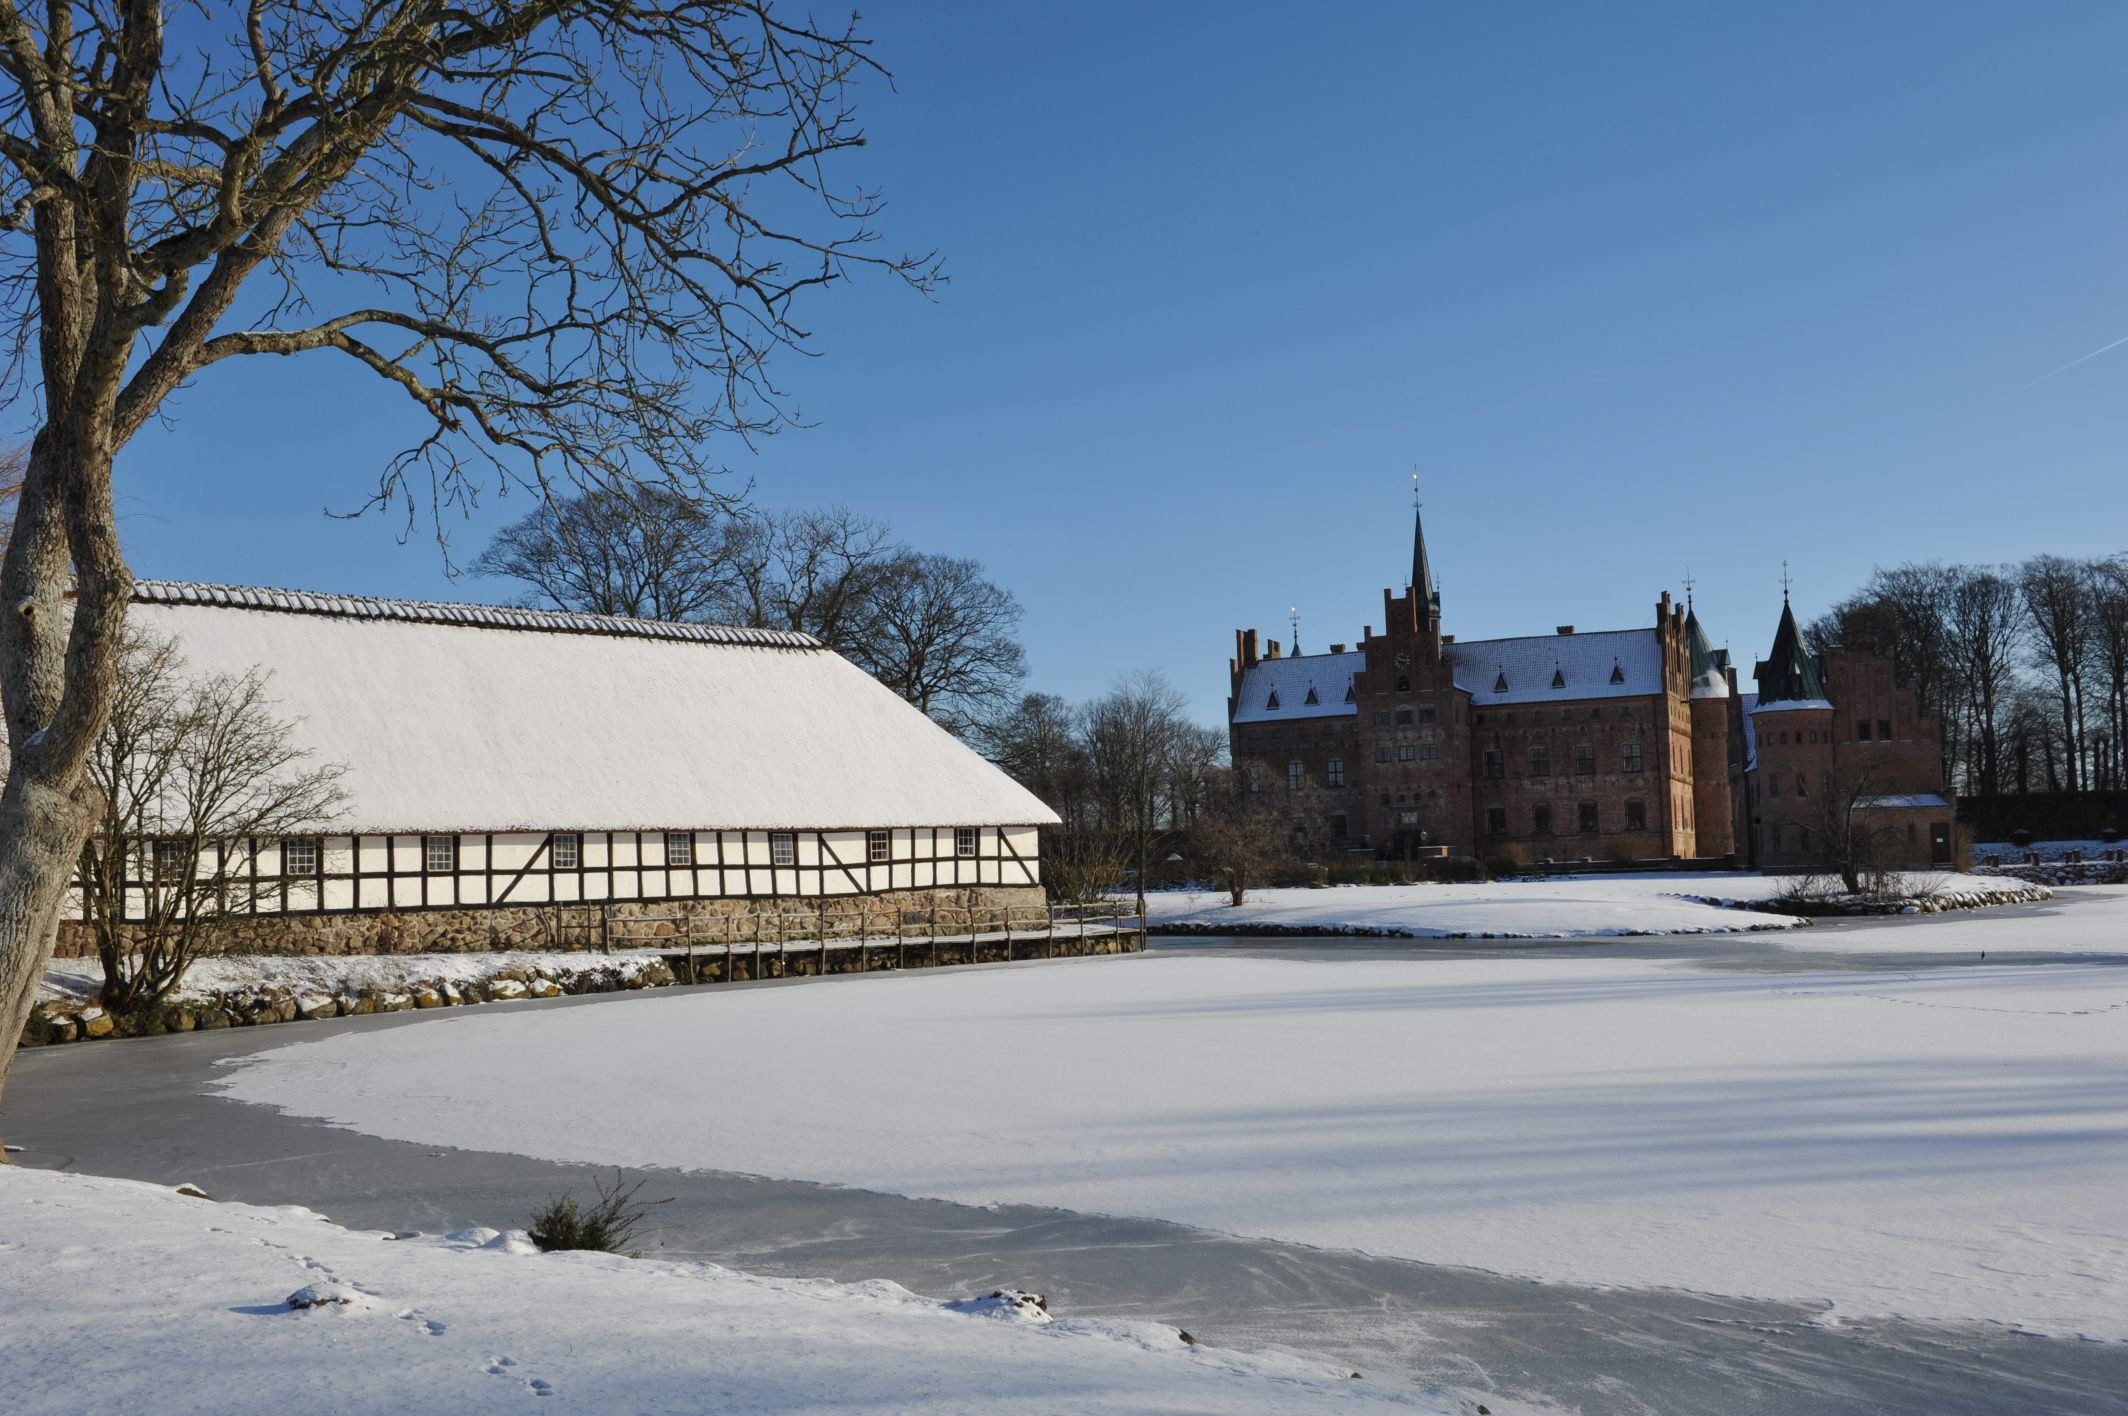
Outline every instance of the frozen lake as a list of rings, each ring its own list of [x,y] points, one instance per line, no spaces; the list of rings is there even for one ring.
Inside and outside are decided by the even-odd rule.
[[[1739,1301],[1658,1288],[1539,1283],[1326,1247],[1238,1238],[1161,1220],[1120,1219],[1032,1205],[977,1206],[694,1169],[659,1171],[646,1191],[675,1196],[659,1213],[659,1253],[703,1257],[768,1274],[889,1279],[944,1297],[1008,1283],[1040,1288],[1065,1311],[1174,1321],[1211,1342],[1331,1355],[1376,1378],[1444,1381],[1481,1390],[1544,1394],[1590,1411],[2111,1411],[2128,1379],[2128,1345],[2035,1339],[1992,1326],[1857,1319],[1827,1326],[1821,1304]],[[224,1059],[407,1027],[439,1037],[519,1008],[499,1005],[473,1013],[396,1016],[25,1053],[7,1100],[6,1134],[30,1162],[174,1183],[189,1179],[230,1200],[306,1204],[351,1224],[439,1231],[476,1223],[509,1224],[561,1189],[588,1190],[592,1168],[517,1155],[368,1136],[208,1094]],[[1209,940],[1155,952],[1170,963],[1283,955],[1346,961],[1488,959],[1502,952],[1403,944],[1287,940],[1223,948]],[[1786,955],[1748,937],[1604,948],[1609,958],[1690,953],[1713,973],[1825,972],[1833,960]],[[685,1108],[767,1084],[745,1070],[713,1077],[645,1079],[637,1092],[648,1105]],[[568,999],[559,1009],[635,1009],[673,996]],[[836,981],[722,990],[735,1004],[752,989],[839,989]],[[1911,948],[1900,959],[1908,969],[1942,972]],[[1521,947],[1513,954],[1572,957],[1588,951]]]

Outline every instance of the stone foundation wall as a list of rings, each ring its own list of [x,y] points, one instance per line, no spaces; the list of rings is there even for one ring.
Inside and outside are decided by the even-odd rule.
[[[218,923],[207,953],[242,954],[367,955],[478,952],[501,950],[656,946],[669,941],[715,948],[725,943],[775,943],[781,939],[840,939],[1002,928],[1007,921],[1024,930],[1046,910],[1045,894],[1039,886],[982,886],[821,898],[721,898],[508,907],[250,916]],[[57,957],[88,957],[96,954],[92,932],[81,921],[68,920],[60,926]]]

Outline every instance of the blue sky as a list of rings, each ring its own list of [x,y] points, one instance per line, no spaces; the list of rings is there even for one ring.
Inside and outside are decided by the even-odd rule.
[[[814,426],[726,456],[766,504],[842,502],[885,519],[917,546],[979,557],[1025,602],[1033,687],[1086,697],[1128,668],[1161,667],[1218,721],[1233,628],[1253,624],[1284,638],[1286,606],[1299,603],[1307,647],[1356,638],[1408,565],[1409,471],[1420,468],[1447,629],[1464,638],[1644,624],[1690,566],[1708,629],[1747,662],[1772,636],[1786,557],[1806,616],[1854,587],[1876,563],[2128,550],[2128,346],[2055,372],[2128,332],[2128,6],[1975,6],[1930,4],[1721,6],[895,3],[866,18],[898,86],[869,93],[863,175],[887,189],[889,242],[943,252],[950,280],[934,302],[877,281],[831,291],[806,313],[821,354],[777,369]],[[208,373],[120,459],[123,528],[139,573],[381,594],[499,600],[509,585],[448,578],[433,542],[388,517],[340,522],[410,425],[391,397],[322,361],[232,361]],[[487,505],[452,534],[468,560],[522,498]]]

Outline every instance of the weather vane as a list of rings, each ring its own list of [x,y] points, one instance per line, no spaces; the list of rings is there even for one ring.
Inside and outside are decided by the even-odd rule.
[[[1299,653],[1299,628],[1300,618],[1297,605],[1289,606],[1289,620],[1291,627],[1293,644],[1295,653]]]
[[[1415,510],[1423,507],[1423,503],[1420,497],[1420,472],[1415,467],[1410,475],[1412,484],[1413,502]]]
[[[1785,602],[1789,597],[1792,582],[1789,572],[1789,563],[1785,558],[1782,563],[1782,571],[1781,582]]]
[[[1688,609],[1692,604],[1694,588],[1696,583],[1689,566],[1685,570],[1682,584],[1687,593]]]

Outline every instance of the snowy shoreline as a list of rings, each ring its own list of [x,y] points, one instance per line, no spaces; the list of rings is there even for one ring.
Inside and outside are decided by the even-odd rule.
[[[0,1329],[9,1333],[8,1411],[43,1416],[105,1408],[203,1416],[234,1412],[420,1410],[470,1415],[521,1410],[529,1397],[553,1412],[878,1409],[973,1416],[1011,1403],[1105,1415],[1218,1410],[1244,1416],[1336,1409],[1469,1416],[1480,1402],[1459,1391],[1368,1382],[1319,1360],[1200,1347],[1174,1327],[1147,1321],[1078,1319],[982,1292],[957,1302],[924,1298],[885,1280],[854,1283],[760,1277],[701,1262],[535,1252],[522,1234],[481,1228],[438,1237],[343,1229],[310,1209],[221,1203],[155,1184],[0,1166]],[[1533,1416],[1532,1408],[1488,1394],[1482,1400],[1502,1416]]]

